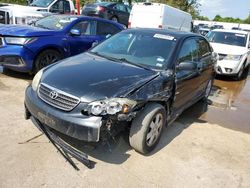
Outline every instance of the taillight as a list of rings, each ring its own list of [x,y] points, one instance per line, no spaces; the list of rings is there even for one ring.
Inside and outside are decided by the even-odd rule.
[[[131,22],[128,22],[128,28],[131,28]]]
[[[105,7],[99,6],[95,9],[100,12],[104,12],[106,10]]]

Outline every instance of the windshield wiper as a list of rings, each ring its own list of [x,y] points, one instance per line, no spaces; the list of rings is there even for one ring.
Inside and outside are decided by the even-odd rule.
[[[117,60],[130,64],[144,69],[147,70],[153,70],[149,68],[148,67],[141,64],[138,64],[130,61],[125,58],[117,58]]]
[[[97,52],[95,52],[89,51],[89,53],[105,58],[109,60],[115,61],[115,62],[119,61],[120,62],[129,64],[142,68],[146,70],[153,70],[151,69],[146,66],[144,66],[140,64],[134,63],[130,61],[125,58],[117,58],[109,56],[104,55]]]
[[[105,58],[109,60],[116,61],[116,63],[118,59],[119,61],[119,59],[108,56],[98,53],[100,52],[95,52],[89,51],[90,54],[93,54],[98,56],[101,57]]]

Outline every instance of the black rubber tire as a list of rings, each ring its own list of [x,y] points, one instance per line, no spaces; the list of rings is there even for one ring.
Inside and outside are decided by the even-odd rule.
[[[239,81],[240,80],[242,79],[244,73],[245,67],[245,62],[242,66],[235,79]]]
[[[206,87],[204,92],[203,99],[205,102],[207,100],[211,92],[214,80],[215,79],[210,78],[212,79],[208,80]],[[207,90],[209,90],[208,92],[207,94]]]
[[[57,61],[61,59],[62,59],[62,55],[59,51],[51,49],[50,49],[42,51],[38,56],[37,56],[35,61],[34,66],[33,72],[36,73],[41,69],[44,68],[44,67],[56,62]]]
[[[150,152],[155,148],[159,141],[162,133],[162,131],[166,123],[166,112],[165,108],[161,105],[157,103],[153,103],[146,105],[144,109],[140,112],[139,113],[132,122],[129,138],[130,145],[138,152],[143,153],[141,154],[146,154]],[[148,146],[146,142],[146,136],[150,129],[150,124],[156,116],[158,113],[162,114],[163,119],[163,123],[161,128],[159,132],[159,135],[157,139],[152,146]]]
[[[109,19],[112,21],[119,23],[119,20],[117,16],[113,16]],[[115,20],[114,21],[114,19],[115,19]]]

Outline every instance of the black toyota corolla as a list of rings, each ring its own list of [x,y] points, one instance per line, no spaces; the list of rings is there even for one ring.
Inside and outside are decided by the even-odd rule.
[[[173,122],[182,111],[199,100],[207,98],[212,86],[214,71],[213,67],[216,60],[209,44],[205,38],[197,34],[153,29],[130,29],[121,32],[101,43],[87,52],[61,61],[43,69],[37,73],[33,80],[32,85],[27,88],[25,100],[26,118],[31,118],[35,124],[39,123],[50,130],[61,133],[79,140],[90,142],[104,142],[126,128],[130,130],[129,137],[130,145],[137,151],[144,154],[150,152],[157,145],[164,126]]]

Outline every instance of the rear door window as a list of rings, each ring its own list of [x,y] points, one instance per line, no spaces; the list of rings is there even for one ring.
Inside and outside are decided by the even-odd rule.
[[[91,21],[82,21],[78,23],[72,27],[72,29],[76,29],[80,31],[81,33],[81,35],[91,35],[95,34],[93,32],[93,28],[92,30],[93,26],[93,22]]]
[[[70,5],[68,1],[62,0],[58,0],[60,1],[55,2],[51,7],[50,11],[54,13],[67,14],[71,13],[70,12]]]
[[[113,8],[115,9],[123,12],[127,12],[125,5],[121,4],[116,4]]]
[[[98,21],[97,24],[97,32],[96,30],[97,35],[105,35],[103,36],[109,35],[113,35],[119,32],[121,30],[117,28],[117,27],[110,23],[106,22]]]

